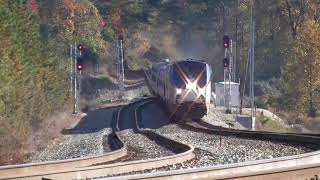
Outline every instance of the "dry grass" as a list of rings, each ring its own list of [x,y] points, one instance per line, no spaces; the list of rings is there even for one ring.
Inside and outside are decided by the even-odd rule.
[[[289,129],[285,127],[281,124],[276,121],[270,119],[265,116],[261,115],[260,115],[256,117],[256,130],[264,131],[281,132],[287,132],[291,131]]]
[[[320,133],[320,117],[318,114],[317,117],[313,118],[308,117],[307,114],[302,113],[290,112],[278,112],[277,115],[287,123],[285,124],[301,127],[297,129],[292,129],[297,133],[299,133],[302,129],[300,128],[304,128],[303,129],[311,132],[312,133]]]

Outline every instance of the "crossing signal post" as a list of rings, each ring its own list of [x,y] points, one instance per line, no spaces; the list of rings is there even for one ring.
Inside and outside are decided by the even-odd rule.
[[[81,73],[84,67],[83,62],[83,51],[85,50],[85,46],[81,43],[77,44],[76,43],[72,45],[70,45],[70,49],[71,67],[71,93],[74,98],[73,114],[77,114],[79,111],[79,104],[81,88]]]

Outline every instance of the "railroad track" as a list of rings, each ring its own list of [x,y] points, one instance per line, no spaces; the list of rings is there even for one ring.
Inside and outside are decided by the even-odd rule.
[[[227,128],[214,125],[211,124],[201,119],[197,119],[194,124],[194,126],[196,126],[209,129],[218,130],[224,130],[229,131],[231,130],[235,132],[251,132],[251,131],[245,130],[240,130]],[[282,134],[291,135],[295,135],[312,136],[316,136],[320,137],[320,134],[310,133],[280,133]],[[275,134],[275,132],[263,131],[258,131],[265,134]],[[257,131],[253,131],[254,132],[259,132]]]
[[[145,86],[145,81],[143,80],[130,84],[126,84],[125,87],[126,90],[131,90],[139,88]]]
[[[224,165],[220,165],[209,167],[176,170],[164,172],[157,172],[146,174],[142,174],[121,177],[127,179],[193,179],[197,178],[204,179],[210,178],[211,179],[286,179],[318,179],[320,172],[320,153],[319,148],[320,138],[320,134],[303,134],[283,133],[261,132],[255,132],[240,130],[235,130],[213,126],[209,124],[199,121],[203,124],[191,125],[193,124],[186,124],[184,128],[188,127],[187,129],[194,131],[199,131],[214,135],[221,135],[221,133],[243,138],[249,138],[256,137],[268,139],[273,141],[282,142],[286,141],[291,143],[304,144],[309,148],[318,151],[309,152],[302,154],[276,158],[253,161]],[[146,84],[148,85],[148,77],[145,71]],[[206,125],[206,129],[202,127]]]
[[[118,136],[115,132],[111,133],[108,138],[109,140],[109,144],[114,151],[108,152],[101,155],[90,156],[81,158],[75,158],[62,160],[52,161],[33,163],[27,163],[23,164],[15,165],[0,166],[0,179],[8,179],[15,178],[19,179],[20,178],[31,177],[35,174],[48,173],[54,171],[62,171],[66,169],[66,168],[71,169],[75,169],[77,168],[91,166],[91,165],[113,161],[127,155],[127,150],[123,144],[120,140]]]
[[[162,170],[146,174],[140,174],[124,176],[121,178],[128,179],[307,179],[314,180],[318,178],[320,174],[320,140],[319,135],[307,134],[278,133],[266,132],[260,132],[240,130],[222,129],[215,127],[211,129],[207,127],[205,128],[197,123],[191,122],[184,124],[180,124],[179,127],[188,131],[213,135],[233,136],[238,138],[253,139],[259,139],[270,140],[276,142],[287,142],[290,144],[302,145],[312,151],[307,153],[269,159],[241,162],[237,163],[196,168],[188,169],[180,168],[180,170],[173,170],[165,172]],[[187,166],[190,161],[183,164],[183,166]],[[185,137],[189,135],[185,133]],[[224,151],[222,147],[220,151]],[[221,141],[224,142],[225,138]]]
[[[222,136],[228,137],[229,136],[240,138],[250,139],[255,140],[269,140],[274,141],[277,143],[282,143],[282,142],[294,145],[298,145],[309,149],[312,151],[315,151],[320,150],[320,138],[318,135],[308,134],[283,133],[268,132],[262,131],[239,130],[232,129],[222,128],[221,129],[214,126],[214,128],[207,128],[211,126],[210,125],[209,123],[207,126],[201,127],[203,124],[199,126],[199,122],[203,120],[199,120],[198,122],[194,122],[190,121],[185,123],[180,123],[179,126],[190,131],[206,133],[207,134]]]
[[[85,179],[91,177],[105,177],[114,175],[119,174],[123,174],[128,173],[134,171],[142,171],[148,169],[152,169],[161,167],[178,162],[183,162],[192,159],[194,156],[192,147],[164,137],[162,137],[153,132],[149,131],[142,130],[137,126],[136,130],[152,139],[154,138],[162,142],[166,142],[166,144],[174,144],[180,152],[178,154],[150,159],[128,161],[124,162],[116,162],[112,164],[98,165],[93,165],[101,163],[86,163],[91,165],[85,167],[75,166],[71,167],[65,164],[60,164],[62,167],[56,169],[49,167],[46,169],[43,168],[37,169],[20,170],[18,174],[17,169],[13,169],[16,173],[12,173],[5,174],[1,173],[0,179],[39,179],[43,178],[48,179]],[[138,111],[146,104],[150,102],[144,99],[143,100],[137,101],[128,105],[120,107],[118,111],[115,115],[115,133],[112,135],[120,139],[114,144],[122,143],[121,132],[120,133],[121,127],[120,121],[121,115],[126,108],[130,108],[130,106],[138,105],[134,110],[134,121],[135,125],[139,125],[138,120]],[[47,165],[51,163],[43,163],[43,165]],[[127,151],[127,147],[124,147],[126,153]]]
[[[125,162],[145,160],[158,161],[158,159],[162,159],[159,165],[154,165],[147,167],[143,170],[156,168],[170,164],[179,163],[192,159],[194,157],[193,153],[193,148],[189,146],[170,139],[162,136],[150,130],[146,130],[142,128],[143,124],[141,114],[141,110],[146,106],[154,102],[153,98],[149,98],[137,101],[130,106],[126,106],[121,109],[119,115],[119,121],[118,126],[119,131],[119,136],[127,147],[129,155],[113,162]],[[109,174],[108,177],[113,176],[118,176],[124,174],[130,173],[133,171],[125,171],[115,174]]]
[[[120,131],[126,129],[120,122],[123,116],[130,117],[134,117],[134,121],[131,122],[131,128],[134,127],[136,132],[150,139],[160,139],[164,142],[177,145],[181,149],[181,153],[168,156],[151,159],[145,159],[139,160],[131,159],[125,162],[117,162],[113,161],[113,164],[98,165],[86,167],[72,167],[65,165],[60,169],[33,170],[31,168],[27,173],[20,170],[23,174],[3,175],[0,170],[1,175],[0,179],[38,179],[42,178],[53,179],[68,179],[103,178],[118,175],[122,176],[112,178],[117,179],[121,178],[130,179],[190,179],[195,178],[226,179],[230,178],[235,179],[239,178],[252,179],[272,179],[276,178],[287,179],[310,179],[319,176],[320,168],[320,151],[309,152],[304,154],[261,160],[214,166],[188,169],[184,169],[185,164],[191,163],[194,156],[194,148],[184,143],[180,143],[172,138],[168,138],[157,135],[160,133],[149,130],[142,129],[141,110],[153,102],[149,99],[143,99],[122,107],[115,113],[114,127],[115,131],[113,135],[115,139],[119,137],[119,141],[114,142],[114,146],[121,146],[124,140]],[[252,138],[256,137],[268,139],[275,141],[284,141],[301,144],[305,144],[312,150],[318,149],[320,145],[320,137],[316,135],[304,134],[289,134],[265,132],[256,132],[239,130],[222,129],[215,127],[205,127],[198,123],[179,124],[180,128],[192,132],[196,132],[205,133],[213,136],[222,133],[226,136],[234,136],[240,138]],[[125,174],[151,172],[155,170],[156,172],[153,173],[124,176]],[[181,169],[177,170],[163,171],[176,168],[177,164],[181,164]],[[128,151],[127,147],[123,147]],[[92,165],[96,163],[88,163]],[[157,169],[162,170],[157,172]]]

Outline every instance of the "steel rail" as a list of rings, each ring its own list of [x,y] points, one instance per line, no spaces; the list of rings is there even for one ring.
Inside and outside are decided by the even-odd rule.
[[[120,179],[246,179],[250,180],[273,179],[289,180],[300,179],[316,179],[315,177],[320,175],[320,161],[319,163],[320,155],[320,151],[309,153],[287,157],[276,158],[272,159],[251,161],[246,162],[215,166],[189,169],[167,171],[144,174],[124,176],[117,178],[118,177],[111,178],[111,180]]]
[[[125,87],[126,88],[132,89],[143,86],[145,82],[146,81],[142,80],[131,84],[126,84]]]
[[[284,135],[301,136],[319,137],[320,137],[320,134],[306,133],[295,133],[285,132],[281,133],[268,131],[259,131],[243,130],[227,128],[213,125],[201,119],[200,119],[196,121],[196,123],[205,128],[209,129],[213,131],[218,131],[238,133],[250,133],[269,134],[279,134]]]

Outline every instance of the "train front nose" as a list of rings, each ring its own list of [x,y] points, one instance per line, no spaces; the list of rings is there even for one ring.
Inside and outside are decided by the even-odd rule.
[[[204,96],[202,95],[198,96],[198,95],[195,91],[191,90],[190,92],[183,97],[179,95],[176,97],[178,98],[177,101],[178,112],[177,113],[182,115],[187,116],[193,119],[195,119],[203,117],[207,113],[207,109]]]
[[[197,82],[193,81],[195,82],[190,82],[185,84],[183,88],[177,88],[176,91],[176,102],[178,103],[189,102],[200,103],[204,103],[203,100],[205,98],[199,98],[205,96],[204,89],[205,88],[200,88],[197,84]]]

